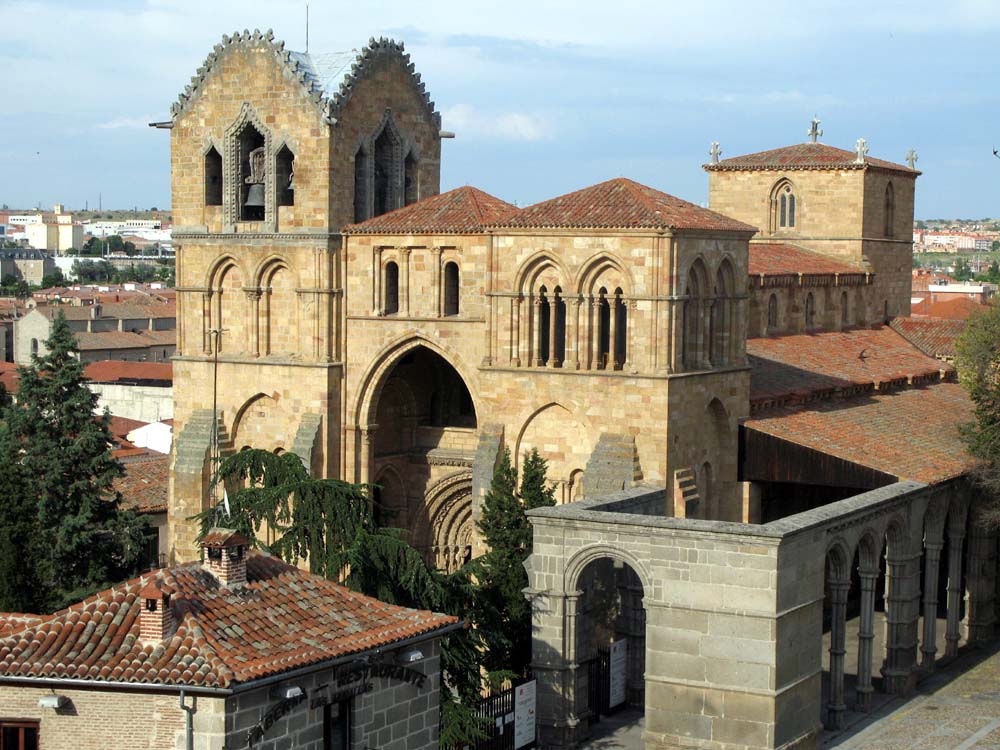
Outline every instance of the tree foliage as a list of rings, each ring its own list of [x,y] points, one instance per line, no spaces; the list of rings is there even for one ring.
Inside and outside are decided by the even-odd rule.
[[[33,356],[31,365],[19,368],[19,387],[16,403],[8,402],[0,414],[0,474],[3,484],[5,510],[1,519],[0,538],[13,539],[20,559],[17,577],[36,579],[31,590],[21,589],[20,602],[0,597],[0,610],[53,611],[133,573],[143,545],[143,519],[119,508],[120,496],[113,489],[113,481],[125,473],[120,463],[111,455],[110,415],[94,416],[98,397],[86,387],[73,336],[62,313],[55,318],[46,346],[49,353],[43,357]]]
[[[312,479],[300,458],[292,453],[277,454],[250,448],[221,460],[215,478],[227,488],[229,512],[220,504],[197,515],[203,536],[212,526],[223,526],[242,532],[258,547],[292,563],[307,559],[310,571],[389,603],[448,613],[469,621],[474,585],[466,569],[447,575],[428,566],[420,554],[404,540],[401,530],[378,526],[373,510],[370,487],[332,479]],[[470,741],[480,725],[472,710],[480,698],[483,640],[479,631],[467,628],[450,634],[443,640],[441,658],[446,690],[442,691],[443,713],[442,741],[457,745]],[[274,539],[269,545],[261,539],[268,529]]]
[[[967,391],[974,406],[974,420],[959,429],[968,452],[980,462],[972,477],[983,491],[987,502],[981,519],[990,526],[1000,527],[1000,306],[995,303],[985,308],[983,312],[970,318],[956,344],[957,355],[956,360],[960,381]]]

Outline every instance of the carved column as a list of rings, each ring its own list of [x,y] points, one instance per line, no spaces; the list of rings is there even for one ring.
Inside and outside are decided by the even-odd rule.
[[[996,560],[997,542],[996,533],[985,528],[983,524],[978,522],[974,514],[970,514],[969,535],[966,568],[966,615],[964,623],[967,642],[971,644],[986,642],[993,639],[996,617],[994,606],[996,579]]]
[[[556,367],[558,363],[557,359],[556,342],[558,315],[558,303],[559,299],[556,293],[552,291],[549,303],[549,348],[546,366],[550,368]]]
[[[441,264],[442,248],[438,247],[432,247],[433,282],[435,302],[435,315],[440,318],[443,314],[443,306],[442,302],[443,296],[443,286],[441,282]]]
[[[581,361],[583,369],[589,370],[594,368],[593,329],[594,302],[593,297],[588,297],[581,300],[583,320],[582,330],[579,336],[581,349]]]
[[[546,363],[542,359],[542,350],[543,328],[540,313],[542,301],[542,297],[539,295],[532,298],[532,325],[533,329],[532,333],[533,349],[531,358],[533,367],[543,367]]]
[[[510,340],[511,362],[512,366],[516,367],[520,367],[521,363],[520,354],[520,335],[521,297],[515,297],[511,299],[511,319],[510,323],[511,335]]]
[[[887,567],[886,622],[886,657],[882,672],[885,692],[897,695],[905,695],[914,684],[913,673],[916,667],[917,653],[917,622],[919,615],[919,569],[920,555],[901,553],[890,546],[886,558]]]
[[[260,301],[262,294],[262,289],[245,289],[246,292],[252,325],[249,331],[250,335],[250,354],[255,357],[259,357],[261,350],[261,339],[260,335],[261,321]],[[265,311],[265,333],[268,338],[265,347],[265,353],[270,353],[270,343],[269,339],[270,327],[270,290],[268,290],[268,298]]]
[[[591,344],[593,369],[603,369],[604,365],[601,354],[601,297],[594,297],[592,302]]]
[[[569,324],[566,338],[567,348],[572,344],[572,358],[568,363],[572,370],[579,370],[581,365],[580,349],[581,339],[580,333],[581,323],[581,309],[583,305],[583,300],[582,296],[576,296],[572,302],[572,309],[567,308],[567,316],[571,326]]]
[[[949,523],[948,534],[948,545],[949,549],[948,566],[946,631],[946,647],[945,656],[950,657],[957,656],[959,643],[961,637],[960,628],[960,613],[963,590],[961,581],[963,544],[965,535],[964,529],[952,527]]]
[[[859,570],[860,584],[860,600],[857,677],[856,698],[859,710],[870,711],[873,688],[872,684],[875,592],[879,571],[875,570]]]
[[[608,368],[613,371],[619,369],[620,364],[617,360],[617,349],[616,345],[617,341],[618,307],[620,303],[620,298],[616,294],[609,302],[609,333],[608,356]]]
[[[411,248],[400,248],[401,272],[401,288],[399,292],[400,302],[400,316],[410,316],[410,286],[409,282],[410,276],[410,262]]]
[[[374,453],[373,444],[378,425],[374,424],[370,424],[360,428],[361,437],[360,476],[359,483],[366,484],[372,482],[372,471],[374,459]]]
[[[849,581],[827,581],[831,602],[831,643],[829,651],[830,694],[827,709],[827,728],[832,729],[840,729],[846,706],[844,699],[844,669],[846,610],[849,587]]]
[[[212,336],[210,332],[213,327],[212,305],[213,301],[213,293],[209,291],[202,293],[202,332],[203,340],[202,349],[204,354],[208,355],[212,353]]]
[[[944,544],[940,542],[925,543],[925,570],[924,577],[923,628],[921,650],[922,655],[921,664],[922,669],[929,673],[934,671],[937,651],[936,642],[939,567],[941,550]]]

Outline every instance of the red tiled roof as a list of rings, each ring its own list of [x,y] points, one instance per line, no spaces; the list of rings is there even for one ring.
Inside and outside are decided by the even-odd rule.
[[[808,142],[765,151],[748,154],[721,160],[717,163],[702,165],[706,171],[759,170],[863,169],[872,167],[899,172],[914,176],[921,175],[919,171],[900,164],[866,156],[863,164],[856,161],[857,155],[855,151],[850,151],[818,143]]]
[[[149,319],[176,318],[176,303],[151,303],[132,302],[130,303],[109,303],[97,305],[40,305],[36,309],[48,318],[52,319],[61,311],[68,320],[85,320],[95,317],[99,319]]]
[[[11,362],[0,362],[0,381],[6,389],[8,393],[16,393],[18,389],[18,383],[19,379],[17,370],[18,364]]]
[[[896,477],[901,480],[912,480],[930,484],[942,482],[967,473],[976,463],[967,455],[958,431],[958,425],[971,419],[973,414],[972,404],[963,388],[958,383],[938,383],[927,387],[907,389],[889,393],[872,393],[854,398],[817,401],[804,408],[785,407],[745,420],[744,426]]]
[[[95,383],[110,383],[124,381],[134,382],[143,381],[172,381],[172,367],[171,363],[147,362],[132,362],[112,360],[104,360],[87,364],[83,375]]]
[[[966,320],[972,315],[982,312],[985,307],[981,302],[965,297],[958,297],[952,299],[936,301],[932,301],[928,299],[922,300],[920,304],[914,306],[911,314],[952,320]]]
[[[892,387],[938,379],[943,370],[950,378],[954,371],[950,365],[929,357],[889,327],[883,326],[876,329],[864,329],[748,339],[747,351],[751,367],[750,401],[752,410],[784,403],[805,401],[817,396],[877,385],[881,388]]]
[[[122,507],[134,510],[140,513],[157,513],[166,512],[168,499],[169,455],[151,459],[128,461],[122,463],[127,474],[114,480],[114,489],[122,495]]]
[[[731,231],[752,233],[758,231],[751,226],[625,178],[616,178],[611,180],[536,204],[511,213],[494,223],[496,228],[585,228],[636,229],[685,229]]]
[[[425,199],[413,204],[370,219],[364,222],[348,225],[343,231],[352,234],[415,234],[476,233],[511,211],[517,211],[516,207],[476,188],[465,186]]]
[[[955,342],[965,328],[965,321],[935,318],[896,317],[891,321],[890,326],[926,354],[933,357],[952,357],[956,355]]]
[[[749,272],[750,276],[763,275],[832,274],[864,274],[865,270],[845,262],[789,244],[779,243],[753,243],[749,247]]]
[[[164,330],[166,331],[145,330],[135,333],[123,331],[89,332],[78,332],[74,333],[78,349],[82,351],[147,348],[153,346],[174,345],[176,341],[176,329]]]
[[[49,619],[49,616],[24,613],[4,612],[0,612],[0,638],[15,633],[28,627],[36,625]]]
[[[198,563],[167,568],[102,592],[16,634],[0,638],[0,678],[61,678],[163,685],[224,688],[344,656],[386,646],[414,636],[433,633],[457,622],[455,617],[387,604],[351,591],[320,576],[303,571],[274,558],[252,551],[247,555],[247,586],[234,592],[222,586]],[[161,642],[147,645],[139,641],[140,591],[151,582],[174,592],[171,603],[176,624],[175,634]]]

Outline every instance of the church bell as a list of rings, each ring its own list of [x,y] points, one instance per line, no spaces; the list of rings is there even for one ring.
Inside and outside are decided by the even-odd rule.
[[[263,208],[265,205],[265,192],[263,184],[250,184],[246,200],[244,204],[247,207],[259,207]]]

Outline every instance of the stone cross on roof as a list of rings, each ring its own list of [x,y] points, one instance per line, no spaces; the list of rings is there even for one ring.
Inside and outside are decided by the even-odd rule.
[[[715,141],[717,142],[712,142],[711,147],[709,154],[711,158],[711,163],[715,164],[719,163],[719,158],[722,153],[719,142]]]
[[[915,169],[915,165],[918,160],[918,156],[916,151],[911,147],[907,152],[905,158],[908,165],[911,169]]]
[[[812,120],[810,129],[807,133],[813,143],[817,142],[818,138],[823,136],[823,131],[819,127],[821,120],[814,116]]]
[[[862,137],[857,140],[855,148],[856,148],[857,156],[855,160],[856,163],[865,163],[865,157],[869,150],[866,139]]]

